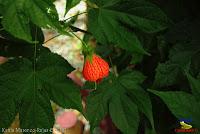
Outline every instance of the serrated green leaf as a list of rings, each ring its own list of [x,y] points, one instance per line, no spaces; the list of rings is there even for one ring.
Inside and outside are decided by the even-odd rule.
[[[141,54],[136,53],[132,55],[132,58],[130,63],[132,64],[136,64],[140,63],[143,59],[143,55]]]
[[[170,91],[164,92],[152,90],[148,90],[152,93],[160,97],[168,107],[173,114],[179,119],[192,119],[192,120],[191,124],[195,125],[192,127],[195,127],[200,128],[200,120],[199,122],[200,117],[199,106],[200,108],[200,103],[198,102],[197,101],[193,95],[180,91]]]
[[[30,18],[33,23],[41,27],[46,28],[52,27],[53,28],[58,28],[60,27],[58,21],[58,15],[55,7],[53,3],[48,0],[29,0],[24,2],[24,9],[22,10],[26,11],[27,16],[30,16],[27,18]]]
[[[54,121],[54,117],[50,105],[50,100],[52,100],[61,106],[65,108],[71,108],[76,109],[80,111],[82,110],[81,104],[81,100],[79,91],[73,84],[73,82],[66,78],[66,75],[71,72],[73,68],[62,58],[59,56],[50,52],[44,48],[40,48],[39,54],[36,60],[36,64],[28,59],[24,58],[17,58],[10,60],[4,64],[0,66],[0,79],[3,88],[0,89],[1,92],[9,89],[8,91],[13,91],[15,104],[17,103],[16,109],[19,109],[20,117],[19,115],[20,120],[20,124],[22,128],[52,128]],[[14,109],[11,106],[10,110]],[[0,122],[4,122],[4,120],[0,121]]]
[[[82,111],[82,106],[80,102],[81,102],[80,93],[77,86],[68,78],[67,79],[67,74],[73,71],[74,70],[69,63],[58,55],[56,54],[49,53],[47,49],[44,49],[39,52],[44,53],[44,54],[37,58],[41,61],[37,63],[37,66],[40,71],[39,71],[41,79],[43,79],[46,81],[42,81],[45,83],[45,88],[47,88],[51,99],[61,106],[65,108],[72,108]]]
[[[1,113],[0,120],[0,128],[8,128],[12,122],[15,118],[16,114],[16,105],[14,99],[14,97],[15,93],[11,90],[8,88],[3,87],[0,83],[0,89],[2,93],[0,95],[1,100],[0,107],[0,115]]]
[[[148,94],[145,90],[141,88],[139,84],[140,84],[145,80],[145,76],[141,73],[136,71],[131,72],[133,73],[128,73],[119,77],[119,81],[124,87],[127,91],[130,98],[131,99],[137,104],[139,111],[140,111],[145,114],[145,115],[149,120],[151,124],[152,128],[152,131],[154,131],[154,123],[152,110],[152,106],[150,98]]]
[[[109,11],[112,12],[118,16],[118,18],[117,20],[121,19],[122,24],[127,24],[131,26],[139,29],[148,33],[155,32],[159,31],[166,28],[167,26],[168,20],[165,14],[155,5],[147,1],[143,0],[138,1],[136,0],[125,0],[127,1],[119,0],[113,0],[109,1],[101,0],[89,0],[92,2],[96,3],[97,7],[98,5],[99,10],[104,10],[104,9]],[[145,13],[149,12],[148,13],[148,14]]]
[[[137,71],[125,71],[127,72],[122,72],[119,78],[120,82],[127,86],[131,86],[132,83],[132,86],[134,82],[134,85],[138,84],[142,84],[143,82],[146,78],[146,76],[144,76],[141,72]],[[128,83],[131,82],[131,84]]]
[[[66,33],[62,28],[60,24],[58,19],[58,15],[56,9],[54,5],[51,1],[47,0],[41,0],[43,1],[37,0],[17,0],[11,1],[13,0],[9,0],[4,4],[3,5],[3,10],[5,10],[3,13],[3,17],[2,24],[6,31],[10,32],[13,36],[31,43],[33,42],[33,40],[31,36],[31,22],[35,24],[40,27],[57,29],[59,32]]]
[[[8,1],[5,8],[4,6],[4,10],[7,6],[7,8],[3,13],[3,17],[2,24],[6,31],[10,32],[12,35],[16,37],[27,41],[30,42],[32,41],[31,32],[29,24],[29,20],[26,16],[23,11],[23,6],[24,0],[17,0],[11,1],[9,0],[9,4]]]
[[[164,63],[160,63],[157,67],[156,69],[156,73],[155,78],[154,85],[158,87],[169,86],[175,84],[179,79],[179,77],[181,73],[180,65],[179,67],[177,64]]]
[[[184,69],[187,67],[187,66],[191,61],[192,56],[197,53],[200,49],[200,46],[197,44],[183,43],[181,44],[177,44],[173,47],[172,48],[170,51],[169,56],[169,58],[172,63],[176,63],[177,64]]]
[[[170,86],[176,83],[180,78],[180,76],[182,76],[184,71],[188,71],[193,55],[197,53],[200,49],[199,45],[195,44],[189,44],[184,43],[180,44],[176,44],[170,51],[169,58],[169,60],[164,63],[160,63],[157,67],[156,69],[156,73],[155,78],[154,85],[158,87]]]
[[[42,91],[34,91],[36,92],[31,92],[35,94],[33,94],[29,96],[28,100],[22,102],[21,107],[23,108],[19,108],[20,126],[23,129],[33,129],[37,130],[36,133],[45,133],[43,132],[45,129],[49,131],[45,132],[49,134],[53,133],[50,130],[52,126],[54,123],[54,115],[52,110],[51,105],[49,101],[50,100],[46,92]],[[38,129],[43,129],[43,131],[38,131]],[[27,132],[23,132],[26,133],[32,133],[29,131]],[[30,101],[33,100],[35,101]],[[42,93],[43,92],[45,93]]]
[[[143,74],[137,71],[125,71],[117,78],[113,77],[109,77],[102,82],[97,85],[97,90],[92,92],[89,96],[86,106],[86,112],[88,116],[88,118],[92,127],[92,129],[99,124],[100,121],[102,120],[106,113],[110,114],[115,125],[123,132],[128,134],[131,133],[137,133],[139,119],[138,110],[144,113],[150,121],[152,125],[152,128],[154,128],[151,103],[150,99],[147,93],[142,89],[141,90],[140,84],[144,81],[145,77]],[[99,111],[101,112],[96,112]]]
[[[65,13],[66,15],[68,11],[79,3],[80,3],[81,0],[66,0],[66,4]]]
[[[118,96],[114,96],[109,104],[109,112],[112,119],[112,120],[117,127],[118,128],[125,134],[137,134],[138,127],[139,123],[139,117],[137,105],[134,104],[129,98],[124,95],[116,95]]]
[[[114,17],[112,13],[103,10],[102,12],[101,9],[97,10],[98,9],[91,9],[89,13],[89,23],[88,21],[89,30],[95,37],[100,43],[107,44],[115,43],[115,44],[124,49],[134,52],[142,53],[142,54],[146,53],[142,47],[140,42],[135,34],[135,33],[132,32],[132,33],[123,27],[121,26],[116,22]],[[117,26],[117,30],[116,28]]]
[[[99,125],[101,120],[104,118],[107,113],[108,110],[107,105],[107,101],[108,101],[105,95],[107,93],[103,93],[99,91],[94,91],[96,92],[92,92],[87,98],[86,113],[86,115],[90,123],[91,127],[91,131],[93,131],[94,128]]]
[[[15,101],[15,95],[16,95],[15,91],[12,87],[12,85],[10,85],[4,86],[3,83],[5,81],[0,78],[0,90],[2,93],[0,95],[1,100],[0,107],[0,115],[1,113],[0,120],[0,128],[8,128],[11,124],[13,120],[14,120],[17,113],[16,105],[17,105]],[[2,65],[0,65],[0,72],[1,76],[9,72],[9,70],[17,70],[18,66],[14,66],[10,65],[9,67],[9,65],[5,68],[2,67]],[[2,132],[0,131],[0,133],[4,133]]]
[[[197,100],[199,100],[200,92],[200,80],[196,79],[193,77],[188,73],[186,73],[188,80],[190,84],[191,90],[192,88],[192,93],[193,93]]]
[[[198,75],[200,72],[200,68],[199,70],[200,66],[200,59],[199,61],[200,57],[200,51],[197,52],[197,53],[192,56],[191,65],[190,63],[190,68],[189,72],[194,76],[198,76]],[[198,77],[196,78],[199,79]]]
[[[153,117],[152,108],[151,100],[147,92],[143,89],[139,87],[128,87],[130,88],[126,88],[129,90],[130,96],[137,105],[139,110],[140,111],[147,117],[151,125],[152,131],[155,131],[154,125],[154,121]]]
[[[102,0],[98,1],[94,0],[89,0],[92,2],[96,3],[97,8],[96,8],[89,10],[89,20],[88,24],[89,30],[95,37],[100,43],[106,44],[113,43],[119,46],[120,47],[130,51],[139,53],[143,54],[147,54],[147,52],[143,49],[141,44],[134,32],[129,28],[137,28],[146,32],[156,32],[165,28],[167,28],[166,27],[165,23],[163,26],[162,21],[161,21],[157,19],[165,20],[166,22],[166,17],[159,8],[158,8],[154,5],[144,1],[121,1],[117,0],[113,1],[106,1]],[[149,10],[147,15],[145,10]]]

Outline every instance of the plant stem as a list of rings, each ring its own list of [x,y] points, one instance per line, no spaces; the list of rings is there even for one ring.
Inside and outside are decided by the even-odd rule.
[[[33,66],[34,77],[33,75],[34,79],[33,77],[34,89],[34,94],[33,95],[35,99],[36,84],[36,66],[37,52],[37,42],[36,44],[37,36],[37,28],[36,26],[35,33],[35,37],[34,50],[34,55],[33,64],[34,68]]]
[[[52,37],[43,43],[44,44],[48,42],[61,35],[62,34],[58,34],[58,35]]]
[[[93,83],[95,84],[95,88],[94,88],[96,91],[97,87],[97,82]]]
[[[74,26],[70,25],[69,27],[75,32],[79,31],[84,33],[87,34],[92,34],[89,32]]]
[[[77,14],[70,17],[62,21],[66,21],[72,18],[80,15],[83,14],[84,14],[88,12],[84,12]]]
[[[79,37],[71,31],[69,32],[71,33],[78,39],[79,39],[84,46],[87,47],[87,44]]]
[[[66,21],[70,19],[79,15],[87,13],[88,12],[83,12],[78,14],[77,14],[66,19],[63,21]],[[61,35],[62,34],[59,34],[51,38],[44,42],[44,44],[57,37]],[[69,27],[75,28],[82,32],[87,33],[88,33],[88,32],[73,26],[71,26]],[[1,30],[1,29],[0,28],[0,30]],[[75,34],[75,36],[76,36],[76,35]],[[79,38],[79,40],[80,40],[80,39]],[[82,40],[81,41],[82,43]]]

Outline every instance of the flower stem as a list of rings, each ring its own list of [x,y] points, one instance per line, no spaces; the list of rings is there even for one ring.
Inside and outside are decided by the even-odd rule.
[[[82,44],[86,47],[87,47],[87,45],[81,38],[77,36],[74,32],[70,31],[70,33],[72,33],[77,39],[81,41]]]
[[[97,87],[97,82],[95,80],[95,84],[94,82],[95,86],[94,88],[96,91]]]

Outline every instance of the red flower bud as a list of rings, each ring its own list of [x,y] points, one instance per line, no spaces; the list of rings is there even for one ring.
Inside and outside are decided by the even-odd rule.
[[[97,82],[98,80],[108,76],[109,72],[109,66],[107,62],[100,57],[95,54],[93,54],[92,57],[88,56],[86,57],[82,73],[84,78],[89,81],[93,82]]]

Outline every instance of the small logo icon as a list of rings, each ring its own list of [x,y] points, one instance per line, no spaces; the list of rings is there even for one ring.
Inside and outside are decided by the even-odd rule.
[[[193,133],[198,131],[198,129],[197,128],[193,128],[192,125],[188,124],[192,122],[192,119],[181,119],[179,120],[180,128],[175,129],[175,132],[178,133],[187,133],[185,132],[189,133]]]
[[[186,123],[183,121],[180,122],[181,128],[182,129],[191,129],[192,127],[193,126]]]

